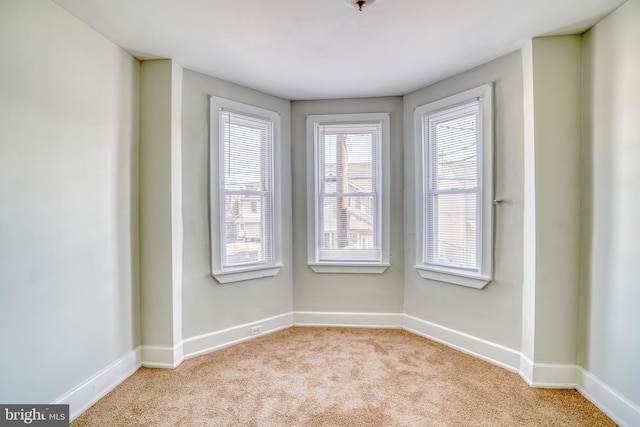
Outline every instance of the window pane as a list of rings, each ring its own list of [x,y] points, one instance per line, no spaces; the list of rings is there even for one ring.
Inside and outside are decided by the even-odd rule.
[[[430,113],[425,115],[425,166],[428,170],[425,175],[426,201],[425,246],[425,263],[434,265],[477,271],[479,231],[478,226],[479,217],[477,207],[480,191],[479,162],[480,124],[480,100],[473,100],[466,103]]]
[[[236,194],[228,194],[224,197],[225,227],[225,239],[223,243],[223,253],[226,255],[224,265],[229,266],[258,263],[262,263],[271,259],[270,242],[269,233],[264,233],[272,227],[268,220],[269,216],[264,213],[269,210],[268,197],[264,196]]]
[[[222,164],[222,176],[225,189],[266,191],[267,180],[269,171],[267,170],[270,166],[272,125],[270,121],[251,117],[228,111],[222,111],[220,119],[223,133],[222,137],[223,143],[221,156],[224,160]]]
[[[319,183],[317,198],[317,261],[373,261],[377,262],[381,261],[380,214],[380,205],[378,196],[380,189],[378,149],[380,145],[381,131],[381,123],[377,122],[367,123],[328,123],[318,124],[316,136]]]
[[[322,179],[322,193],[371,193],[373,188],[374,171],[372,169],[372,165],[375,160],[374,139],[376,135],[369,133],[327,133],[325,128],[323,143],[320,148],[323,161],[321,173]]]
[[[478,168],[478,158],[479,102],[474,102],[437,113],[428,116],[427,125],[429,148],[429,188],[436,190],[474,188],[479,185]]]
[[[273,262],[273,232],[271,199],[272,177],[272,142],[273,128],[271,120],[259,118],[228,110],[220,110],[221,136],[220,154],[221,206],[221,226],[224,237],[221,241],[222,269],[254,264],[268,264]]]
[[[320,242],[320,248],[329,249],[376,249],[380,247],[374,232],[375,228],[373,212],[375,211],[375,197],[338,197],[328,196],[323,198],[322,211],[322,217],[320,227],[321,238]]]
[[[427,202],[427,209],[431,214],[428,221],[430,232],[427,239],[427,263],[465,269],[477,270],[477,204],[478,194],[474,191],[465,193],[432,195]]]

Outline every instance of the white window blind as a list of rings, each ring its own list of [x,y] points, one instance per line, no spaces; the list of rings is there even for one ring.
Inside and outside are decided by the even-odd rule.
[[[380,159],[382,122],[364,122],[362,123],[315,123],[315,131],[316,231],[316,262],[350,263],[373,262],[380,263],[382,258],[381,217],[381,164]]]
[[[482,98],[477,98],[467,102],[425,114],[423,118],[424,163],[424,188],[426,189],[424,201],[424,233],[423,264],[479,272],[481,266],[482,180]]]
[[[225,271],[256,266],[274,264],[273,213],[273,123],[271,119],[223,108],[219,108],[219,153],[220,241],[221,269]]]

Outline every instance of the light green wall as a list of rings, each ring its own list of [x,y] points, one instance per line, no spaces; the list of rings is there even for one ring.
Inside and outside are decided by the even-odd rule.
[[[584,215],[582,232],[583,236],[582,281],[579,364],[636,405],[640,407],[640,388],[637,383],[640,376],[640,334],[637,329],[640,324],[640,247],[638,240],[640,233],[640,27],[640,0],[630,0],[584,35],[583,53],[584,85],[583,209]]]
[[[290,152],[290,101],[268,95],[185,69],[183,79],[182,144],[184,247],[183,262],[183,339],[220,330],[292,311],[292,240]],[[283,267],[277,276],[221,285],[211,275],[210,232],[209,225],[209,94],[279,112],[281,120],[282,208],[283,240]],[[217,173],[214,167],[212,173]]]
[[[523,93],[521,53],[516,52],[408,95],[404,96],[404,151],[405,159],[404,204],[405,208],[404,223],[405,246],[404,311],[409,315],[514,349],[519,349],[521,338],[523,225]],[[494,126],[495,142],[494,151],[495,197],[506,201],[495,210],[495,278],[488,286],[481,290],[422,279],[413,267],[416,261],[415,177],[415,143],[413,111],[416,107],[489,82],[494,82]]]
[[[2,0],[0,7],[0,218],[0,403],[52,402],[139,345],[138,230],[138,61],[49,0]]]
[[[581,37],[577,35],[534,38],[522,49],[525,87],[530,88],[525,94],[525,208],[524,221],[525,235],[523,319],[523,352],[532,362],[576,364],[577,342],[581,199]]]
[[[293,290],[294,306],[295,311],[352,312],[366,312],[397,313],[402,312],[403,288],[403,261],[402,148],[403,141],[402,130],[402,98],[398,97],[308,101],[292,101],[292,139],[293,207],[293,242],[294,286]],[[382,274],[326,274],[314,273],[307,265],[307,165],[306,116],[314,114],[343,114],[345,113],[390,113],[390,180],[391,192],[387,196],[391,198],[391,232],[390,267]]]
[[[181,168],[182,68],[173,60],[142,61],[140,68],[140,203],[141,336],[143,346],[175,347],[182,339],[182,303],[181,299],[182,285],[182,221]],[[143,363],[148,361],[143,353]]]

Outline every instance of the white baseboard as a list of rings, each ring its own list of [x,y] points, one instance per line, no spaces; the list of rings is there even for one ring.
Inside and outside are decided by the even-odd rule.
[[[525,382],[532,387],[543,388],[576,388],[578,373],[578,366],[574,364],[561,364],[533,363],[525,354],[520,354],[520,366],[519,373]]]
[[[323,326],[346,327],[383,328],[402,328],[402,320],[404,315],[401,313],[368,313],[346,312],[294,312],[294,326]]]
[[[141,351],[139,347],[132,350],[119,359],[97,373],[52,403],[57,404],[70,404],[70,420],[72,421],[134,373],[141,367]]]
[[[529,386],[533,386],[533,363],[528,357],[521,353],[520,354],[520,361],[519,368],[518,372],[523,379]]]
[[[183,344],[185,359],[191,358],[236,344],[287,328],[293,326],[293,312],[280,315],[206,334],[186,339]],[[261,332],[257,335],[251,335],[251,328],[260,326]]]
[[[599,379],[589,372],[578,366],[576,369],[577,375],[577,380],[576,389],[585,397],[611,418],[614,422],[623,427],[640,426],[640,408],[615,391]]]
[[[576,388],[578,373],[578,366],[573,364],[555,364],[539,363],[533,365],[533,375],[531,384],[533,387],[544,388]]]
[[[504,368],[513,372],[519,372],[520,358],[520,354],[518,351],[448,328],[407,315],[404,315],[404,319],[403,326],[405,330],[441,343]]]
[[[181,342],[173,347],[149,346],[141,346],[141,361],[143,367],[156,368],[173,369],[180,365],[184,359],[183,352],[183,343]]]

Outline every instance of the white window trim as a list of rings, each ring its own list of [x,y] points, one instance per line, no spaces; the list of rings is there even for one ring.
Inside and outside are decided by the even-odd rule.
[[[274,276],[278,274],[282,266],[282,259],[281,184],[280,142],[281,134],[279,113],[219,97],[210,96],[210,142],[209,146],[210,156],[209,170],[210,180],[210,220],[211,250],[211,268],[212,276],[221,284]],[[224,108],[255,116],[270,119],[273,124],[273,144],[272,163],[273,189],[272,193],[273,249],[273,262],[268,264],[241,266],[231,269],[223,269],[221,263],[221,242],[224,236],[221,232],[220,206],[219,167],[219,136],[220,132],[219,111]]]
[[[422,278],[480,289],[486,286],[493,278],[493,129],[492,106],[492,84],[490,83],[420,106],[414,110],[414,125],[416,152],[415,160],[416,168],[416,263],[414,267]],[[479,97],[483,97],[482,110],[482,150],[481,179],[482,183],[481,208],[481,263],[479,275],[460,269],[439,267],[423,264],[425,214],[424,210],[425,194],[424,182],[425,166],[424,162],[423,117],[427,113],[449,107]]]
[[[388,113],[363,113],[361,114],[345,114],[311,115],[307,116],[307,225],[308,265],[315,273],[328,273],[381,274],[390,266],[389,260],[390,248],[390,168],[390,117]],[[317,245],[316,196],[317,183],[315,155],[316,151],[315,142],[315,124],[326,122],[341,123],[367,122],[378,121],[382,124],[380,149],[381,183],[381,262],[318,262],[316,252]]]

